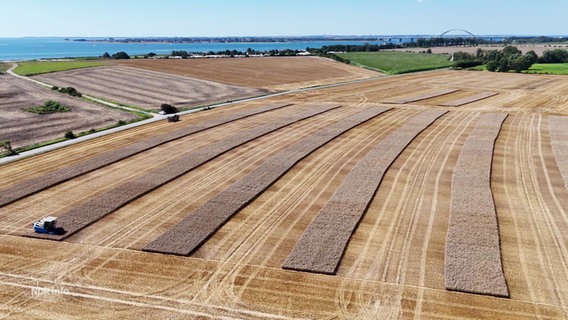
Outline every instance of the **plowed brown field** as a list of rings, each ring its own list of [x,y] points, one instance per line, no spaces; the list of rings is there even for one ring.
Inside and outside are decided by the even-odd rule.
[[[568,319],[568,192],[563,177],[564,129],[568,124],[568,110],[568,82],[566,77],[450,71],[438,71],[383,78],[330,88],[315,89],[188,115],[178,123],[157,122],[0,166],[0,193],[8,188],[123,147],[203,122],[270,105],[288,105],[231,121],[166,142],[0,207],[0,316],[17,319],[58,318],[229,319]],[[492,252],[500,252],[509,298],[445,290],[445,252],[452,205],[452,178],[456,170],[469,175],[464,146],[484,115],[495,112],[507,116],[495,140],[488,185],[495,204],[500,248],[493,245]],[[282,269],[283,263],[319,212],[330,202],[346,180],[355,195],[361,190],[348,176],[369,153],[426,110],[437,110],[441,116],[417,134],[387,168],[377,189],[355,227],[333,275]],[[48,215],[59,215],[121,185],[161,172],[170,174],[168,165],[244,132],[286,119],[321,106],[338,106],[267,133],[224,152],[167,183],[127,203],[61,242],[21,237],[30,231],[32,221]],[[235,214],[226,215],[223,222],[193,251],[180,256],[141,251],[144,247],[170,230],[235,185],[252,194],[257,186],[239,183],[245,176],[250,182],[280,155],[302,158]],[[357,113],[393,108],[359,124],[313,150],[301,149],[295,154],[296,143],[333,127],[341,128]],[[378,179],[367,175],[360,183]]]

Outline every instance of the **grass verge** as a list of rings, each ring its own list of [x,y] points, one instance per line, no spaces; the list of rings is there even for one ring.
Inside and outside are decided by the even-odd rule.
[[[352,63],[363,67],[377,70],[389,74],[397,74],[438,69],[452,66],[453,62],[449,60],[450,56],[446,54],[432,54],[420,53],[398,52],[352,52],[348,53],[339,53],[335,55],[348,60]]]
[[[102,61],[71,60],[59,61],[39,61],[27,61],[18,63],[18,67],[13,71],[16,73],[23,76],[28,76],[41,74],[62,71],[83,68],[100,66],[107,65],[107,63]]]
[[[568,63],[560,63],[554,64],[550,63],[552,64],[535,64],[525,73],[536,74],[547,74],[564,75],[568,75]]]
[[[0,74],[4,74],[9,68],[9,65],[6,63],[4,63],[0,62]]]

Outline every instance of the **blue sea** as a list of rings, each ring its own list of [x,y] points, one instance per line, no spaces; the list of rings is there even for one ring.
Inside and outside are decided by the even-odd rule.
[[[96,57],[101,56],[106,52],[111,54],[122,51],[131,55],[146,54],[152,52],[158,54],[167,54],[174,50],[182,50],[199,53],[211,51],[215,52],[229,50],[246,51],[248,47],[258,51],[281,50],[287,49],[296,50],[304,50],[308,47],[313,48],[319,48],[325,45],[342,44],[360,45],[365,43],[378,44],[386,43],[383,41],[344,41],[340,40],[326,41],[313,41],[275,42],[241,42],[219,43],[137,43],[74,41],[63,38],[0,38],[0,61],[28,60],[50,58],[83,57]],[[405,42],[403,38],[392,38],[391,42]]]

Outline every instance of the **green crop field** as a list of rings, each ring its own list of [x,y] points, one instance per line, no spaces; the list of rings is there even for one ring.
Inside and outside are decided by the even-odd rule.
[[[552,74],[563,75],[568,75],[568,63],[561,63],[557,64],[534,64],[528,71],[528,73]]]
[[[453,61],[449,61],[450,56],[446,54],[433,54],[419,53],[397,52],[352,52],[348,53],[339,53],[335,55],[348,60],[353,64],[368,68],[378,70],[390,74],[396,74],[437,69],[449,67],[453,65]]]
[[[34,75],[53,72],[62,71],[80,68],[92,67],[105,65],[107,63],[99,61],[71,60],[66,61],[27,61],[18,63],[18,67],[14,71],[15,73],[26,76]]]

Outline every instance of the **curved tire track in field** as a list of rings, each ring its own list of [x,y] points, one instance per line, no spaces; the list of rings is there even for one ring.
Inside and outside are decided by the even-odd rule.
[[[565,307],[568,300],[568,295],[564,289],[568,284],[567,248],[566,225],[566,214],[568,206],[565,187],[556,163],[549,155],[553,154],[547,127],[542,115],[517,115],[511,125],[512,129],[500,150],[499,164],[503,169],[503,178],[496,181],[496,197],[499,201],[499,215],[504,225],[501,229],[503,244],[504,266],[509,284],[512,298],[540,303],[551,303]],[[540,310],[535,309],[535,314],[540,315]]]
[[[314,107],[307,111],[297,113],[292,116],[283,117],[268,124],[264,124],[243,132],[218,141],[189,154],[170,161],[166,167],[154,170],[149,174],[133,179],[115,189],[107,191],[68,211],[59,217],[59,225],[65,229],[66,233],[61,236],[30,233],[26,236],[54,240],[62,240],[77,232],[108,214],[116,210],[130,202],[188,172],[225,152],[235,148],[249,141],[304,119],[333,109],[338,107],[324,106],[322,107]]]
[[[178,224],[144,247],[144,251],[149,251],[182,255],[189,255],[225,223],[230,218],[264,191],[298,162],[339,135],[387,110],[386,108],[374,109],[369,109],[336,123],[326,127],[298,141],[285,150],[270,158],[259,167],[217,195],[195,210]]]
[[[411,141],[426,128],[445,113],[445,111],[429,110],[421,113],[403,125],[383,140],[360,161],[347,176],[334,195],[322,209],[310,224],[296,244],[293,250],[283,264],[283,268],[296,270],[330,274],[335,273],[351,236],[368,207],[386,171],[398,156]]]
[[[207,282],[208,294],[204,293],[199,294],[209,300],[209,294],[230,297],[242,297],[244,293],[260,275],[255,271],[240,285],[240,289],[234,288],[239,276],[248,265],[267,265],[273,267],[279,267],[284,257],[276,256],[276,252],[286,246],[282,243],[291,235],[295,238],[300,237],[292,230],[307,226],[314,204],[325,193],[336,189],[330,185],[337,175],[345,176],[344,167],[350,167],[354,165],[351,161],[359,157],[371,148],[373,143],[393,130],[403,118],[411,117],[407,111],[392,111],[374,120],[382,124],[377,132],[372,134],[365,134],[368,130],[358,133],[351,143],[345,144],[341,143],[329,153],[318,153],[309,168],[292,170],[298,170],[282,185],[277,185],[282,191],[277,194],[272,195],[258,208],[247,208],[244,213],[249,217],[237,223],[231,220],[230,233],[222,238],[219,244],[212,244],[207,248],[211,240],[196,254],[202,251],[210,259],[226,261],[219,269]],[[208,256],[212,246],[215,249],[227,242],[232,244],[222,256]],[[271,238],[272,232],[277,228],[285,228],[281,233],[284,237]],[[256,226],[249,234],[241,231],[247,224]],[[350,159],[337,163],[337,159],[345,156],[349,154]],[[268,210],[277,211],[269,215],[260,215]],[[307,170],[316,172],[308,175]],[[292,182],[295,187],[290,192]],[[287,196],[280,196],[283,191]],[[320,186],[325,183],[325,187]]]
[[[366,134],[369,130],[362,131],[352,138],[352,143],[339,145],[327,154],[320,154],[312,160],[315,164],[309,167],[310,174],[305,173],[308,168],[296,171],[281,188],[287,191],[293,181],[295,188],[283,196],[279,194],[274,195],[276,203],[271,207],[274,214],[258,217],[252,215],[239,225],[253,224],[257,226],[246,237],[241,235],[239,239],[234,240],[242,226],[232,226],[234,237],[225,237],[221,244],[230,240],[234,243],[223,260],[231,261],[238,259],[237,265],[245,265],[252,264],[257,265],[280,266],[284,257],[275,256],[277,251],[286,249],[283,243],[287,238],[297,239],[301,234],[295,235],[295,229],[303,230],[308,224],[315,203],[327,198],[336,188],[337,181],[346,175],[356,163],[356,159],[363,157],[372,147],[376,141],[391,132],[400,121],[402,117],[409,118],[408,112],[391,111],[390,115],[381,116],[381,119],[377,119],[379,124],[385,120],[386,124],[370,134]],[[270,238],[278,228],[284,228],[279,234],[284,235],[276,239]],[[269,198],[266,203],[260,206],[256,211],[264,212],[269,209],[262,210],[271,202]],[[246,288],[255,275],[243,284],[239,296]],[[234,269],[230,274],[238,274]],[[251,222],[253,218],[258,219]]]
[[[143,140],[139,142],[125,146],[117,150],[105,153],[76,164],[70,167],[66,167],[15,185],[3,190],[0,199],[0,207],[7,205],[25,197],[38,192],[86,173],[93,171],[102,167],[119,161],[131,156],[145,151],[168,142],[214,127],[230,122],[257,114],[288,106],[288,104],[283,105],[272,105],[224,118],[211,120],[209,123],[180,128],[179,130],[158,136],[149,140]]]
[[[268,135],[255,140],[230,152],[214,163],[207,163],[204,168],[195,169],[193,177],[183,178],[187,183],[180,182],[180,187],[172,186],[170,191],[161,191],[170,201],[162,201],[163,205],[156,204],[157,208],[143,213],[132,220],[128,220],[121,224],[121,228],[101,240],[98,235],[92,234],[96,239],[98,245],[125,247],[140,249],[143,245],[139,244],[151,234],[155,234],[157,229],[167,230],[164,225],[171,224],[182,219],[181,211],[187,212],[203,203],[227,183],[227,180],[232,180],[259,166],[267,158],[284,149],[291,144],[295,136],[303,136],[322,128],[344,117],[344,113],[349,112],[347,108],[339,108],[323,115],[317,116],[295,124]],[[194,195],[189,203],[185,204],[188,200],[188,195]],[[81,235],[81,242],[84,243],[84,235]],[[288,139],[278,139],[283,136]],[[122,245],[116,244],[123,241]],[[152,239],[160,235],[156,234]]]
[[[216,258],[216,252],[220,248],[206,250],[208,258],[225,260],[234,259],[237,250],[241,250],[242,246],[246,247],[253,246],[255,251],[248,250],[246,254],[240,253],[241,257],[256,256],[259,250],[263,250],[262,263],[254,262],[249,259],[246,263],[265,265],[275,252],[279,246],[301,220],[305,220],[304,215],[309,215],[309,209],[319,200],[328,198],[335,189],[333,185],[339,176],[344,176],[353,165],[355,160],[371,147],[371,143],[383,136],[393,128],[395,124],[387,123],[380,130],[367,135],[357,134],[358,139],[351,143],[339,144],[327,154],[319,154],[313,160],[316,165],[310,165],[310,174],[303,173],[307,168],[288,173],[293,175],[284,185],[278,185],[278,190],[282,190],[268,199],[257,209],[262,212],[269,210],[276,212],[286,211],[276,216],[268,215],[259,217],[252,215],[238,225],[232,227],[232,232],[218,243],[214,247],[222,247],[227,243],[231,243],[231,249],[224,256]],[[286,220],[286,231],[281,233],[287,236],[276,239],[268,239],[264,237],[270,236],[270,231]],[[390,111],[389,114],[380,115],[381,120],[386,118],[395,122],[403,116],[395,111]],[[252,224],[256,226],[250,234],[244,235],[239,230],[247,224]],[[270,252],[258,247],[268,244]],[[292,190],[292,183],[298,189],[303,191]],[[277,202],[269,209],[269,204],[273,201]],[[312,192],[318,192],[313,196],[307,196]],[[298,209],[293,209],[299,205],[303,206]],[[298,210],[303,212],[304,214],[298,214]],[[280,263],[270,265],[280,265]],[[307,205],[304,201],[308,201]]]
[[[465,133],[471,130],[471,124],[476,117],[476,113],[458,111],[449,113],[430,127],[409,145],[389,170],[379,190],[346,252],[345,260],[353,262],[343,262],[337,275],[345,277],[336,295],[340,305],[346,308],[352,298],[349,294],[353,289],[347,279],[359,279],[424,287],[443,288],[443,277],[437,277],[437,270],[443,269],[443,259],[438,259],[438,248],[442,246],[445,240],[446,226],[449,208],[449,200],[442,199],[438,201],[438,196],[449,195],[449,182],[453,166],[465,137]],[[419,291],[416,303],[415,314],[420,315],[422,306],[423,291]],[[399,234],[407,234],[404,243],[399,240]],[[404,186],[403,191],[396,186]],[[420,273],[415,269],[420,266]],[[418,253],[416,248],[422,248]]]

